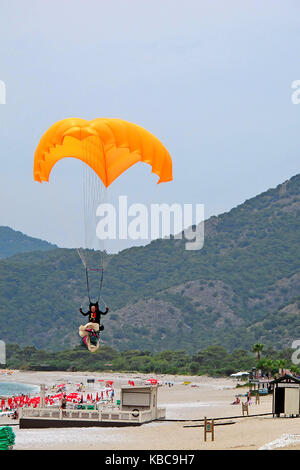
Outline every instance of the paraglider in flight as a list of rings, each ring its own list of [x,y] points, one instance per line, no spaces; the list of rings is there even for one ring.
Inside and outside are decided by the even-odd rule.
[[[93,174],[98,179],[97,184],[101,181],[105,189],[124,172],[139,161],[151,165],[153,173],[159,177],[158,183],[172,181],[172,161],[169,153],[160,140],[148,131],[138,125],[119,119],[100,118],[89,121],[78,118],[69,118],[57,122],[50,127],[42,137],[35,152],[33,173],[35,182],[48,182],[52,169],[57,162],[68,157],[78,159],[91,169]],[[104,329],[100,322],[101,315],[106,314],[109,309],[101,297],[101,292],[103,281],[103,251],[101,258],[101,269],[89,269],[82,253],[78,252],[85,268],[88,298],[90,306],[89,311],[85,314],[80,310],[83,315],[90,315],[88,324],[80,326],[79,333],[86,347],[92,352],[96,351],[99,347],[99,332]],[[95,217],[95,203],[99,204],[99,191],[95,192],[95,185],[90,183],[90,176],[85,185],[85,189],[96,193],[85,196],[85,210],[90,212]],[[101,272],[99,295],[96,302],[91,302],[89,278],[89,271],[96,271]],[[99,308],[100,298],[106,306],[105,312],[101,312]],[[85,222],[88,226],[87,219],[85,214]]]

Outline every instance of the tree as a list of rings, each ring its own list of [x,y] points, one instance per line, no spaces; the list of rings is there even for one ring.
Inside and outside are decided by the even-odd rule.
[[[267,370],[268,377],[272,376],[271,375],[271,371],[276,367],[274,361],[273,361],[270,359],[265,359],[266,358],[259,360],[256,367],[258,368],[256,369],[262,369],[265,373]]]
[[[279,360],[275,361],[276,366],[278,369],[278,373],[282,375],[283,368],[286,367],[286,360],[282,359],[277,359]]]
[[[260,343],[255,343],[252,348],[252,352],[256,353],[257,355],[257,361],[260,361],[261,359],[261,353],[263,349],[264,345]]]

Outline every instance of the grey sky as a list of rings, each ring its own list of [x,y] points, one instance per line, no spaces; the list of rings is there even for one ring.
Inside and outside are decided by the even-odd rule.
[[[299,173],[299,147],[300,107],[291,103],[291,82],[300,78],[299,46],[300,42],[300,1],[222,0],[158,0],[46,0],[0,0],[0,79],[5,82],[7,90],[7,105],[0,105],[1,206],[0,223],[69,248],[82,244],[82,220],[80,182],[81,168],[78,162],[69,159],[58,164],[52,174],[51,185],[33,183],[32,168],[34,151],[42,134],[56,121],[68,117],[94,118],[99,117],[118,117],[139,124],[155,134],[167,147],[173,159],[175,182],[159,185],[147,166],[137,165],[117,180],[111,191],[114,195],[127,194],[131,202],[205,203],[206,217],[226,211],[247,199]]]

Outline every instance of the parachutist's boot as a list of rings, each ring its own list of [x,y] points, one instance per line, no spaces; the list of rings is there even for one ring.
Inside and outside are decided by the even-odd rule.
[[[100,325],[99,328],[100,331],[103,331],[104,330],[104,326],[102,325]]]

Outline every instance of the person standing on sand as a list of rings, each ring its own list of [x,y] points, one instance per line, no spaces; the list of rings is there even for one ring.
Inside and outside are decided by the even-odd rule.
[[[67,404],[66,395],[65,392],[61,400],[61,405],[60,407],[62,411],[62,415],[65,416],[66,414],[66,408]]]

